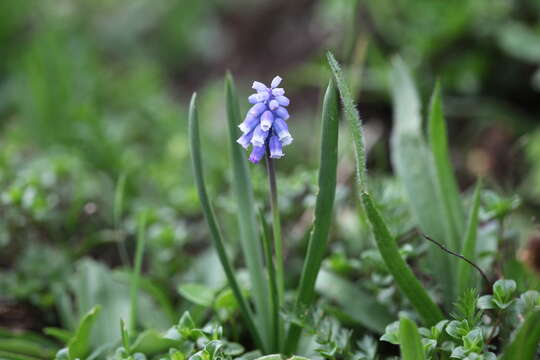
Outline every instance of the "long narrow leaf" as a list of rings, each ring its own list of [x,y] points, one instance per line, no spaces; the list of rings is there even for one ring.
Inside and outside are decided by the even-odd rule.
[[[525,321],[516,334],[512,342],[505,349],[501,360],[534,360],[540,341],[540,310],[538,309],[528,315]]]
[[[403,316],[400,320],[399,331],[399,335],[401,354],[403,360],[425,360],[425,355],[424,353],[420,335],[417,327],[415,323],[411,320]]]
[[[240,114],[239,105],[233,79],[230,73],[227,73],[225,81],[226,104],[229,133],[229,147],[232,163],[233,179],[232,183],[237,203],[237,215],[240,231],[241,247],[250,277],[252,289],[252,296],[254,300],[259,326],[263,340],[267,338],[271,324],[271,312],[268,282],[264,274],[263,257],[263,251],[257,228],[253,192],[245,153],[236,142],[239,134],[237,126],[240,122]]]
[[[466,233],[461,254],[472,262],[475,262],[476,244],[477,237],[478,219],[480,204],[480,196],[481,182],[478,181],[474,192],[471,209],[469,213]],[[477,278],[477,276],[473,276],[473,270],[469,264],[463,261],[459,263],[457,283],[458,294],[462,294],[467,288],[473,286],[477,282],[472,280]]]
[[[350,128],[355,141],[356,161],[357,172],[360,190],[360,197],[373,231],[378,248],[389,270],[398,286],[413,305],[428,325],[433,325],[443,318],[442,313],[438,307],[431,299],[422,285],[402,258],[395,240],[391,235],[386,224],[376,208],[370,196],[367,192],[366,179],[366,170],[365,153],[362,130],[359,117],[338,64],[332,54],[328,52],[328,61],[333,71],[345,110],[348,115]],[[416,123],[404,122],[399,126],[408,126],[414,128]],[[414,97],[408,97],[413,102],[401,104],[415,107]]]
[[[443,315],[439,308],[432,300],[425,289],[408,266],[399,253],[399,249],[384,220],[381,216],[369,194],[363,193],[361,197],[367,216],[371,224],[374,235],[378,248],[387,267],[399,288],[408,299],[418,312],[426,324],[430,326],[443,319]]]
[[[327,246],[328,236],[332,219],[332,213],[336,187],[339,120],[338,115],[339,111],[336,88],[334,81],[330,80],[323,101],[320,164],[318,179],[319,185],[319,190],[316,201],[313,228],[310,237],[306,257],[303,268],[296,300],[296,308],[300,310],[308,307],[312,304],[315,293],[315,284]],[[296,346],[301,330],[296,324],[292,324],[287,337],[286,352],[291,353]]]
[[[453,172],[449,154],[448,145],[447,132],[442,105],[440,85],[438,82],[434,89],[431,99],[428,125],[429,133],[429,140],[434,161],[434,166],[436,171],[443,202],[449,221],[454,243],[459,247],[465,226],[465,214],[455,176]]]
[[[351,93],[344,79],[343,73],[337,61],[331,52],[327,52],[327,59],[334,76],[338,88],[340,93],[344,111],[352,133],[355,153],[357,163],[361,165],[357,167],[357,179],[360,192],[367,191],[367,182],[366,157],[363,134],[360,116],[352,98]]]
[[[254,321],[252,312],[239,287],[234,271],[227,255],[220,229],[215,217],[213,209],[209,200],[204,179],[198,124],[198,114],[196,106],[196,94],[193,94],[190,104],[189,113],[189,133],[191,157],[195,181],[202,209],[209,228],[212,240],[225,273],[230,287],[238,303],[241,313],[252,336],[257,346],[264,349],[260,335]]]
[[[405,189],[412,212],[422,231],[442,243],[452,250],[457,251],[452,239],[450,225],[442,204],[441,195],[436,184],[436,175],[431,154],[423,136],[419,100],[411,77],[405,64],[399,59],[395,59],[393,64],[392,83],[394,110],[394,126],[391,139],[391,155],[394,168]],[[447,254],[432,246],[429,252],[428,262],[436,279],[441,285],[448,305],[452,303],[455,284],[453,280],[454,269],[457,269],[457,262]]]

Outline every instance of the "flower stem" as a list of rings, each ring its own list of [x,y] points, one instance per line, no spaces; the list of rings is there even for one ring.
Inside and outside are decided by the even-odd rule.
[[[273,160],[270,158],[268,150],[267,152],[266,161],[269,183],[271,208],[273,221],[272,220],[274,241],[275,259],[279,301],[280,305],[283,301],[284,289],[284,271],[283,260],[284,256],[282,243],[280,218],[277,194],[277,190],[276,175]]]

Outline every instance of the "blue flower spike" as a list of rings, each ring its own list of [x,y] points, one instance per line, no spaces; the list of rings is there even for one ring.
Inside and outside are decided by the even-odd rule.
[[[292,143],[293,139],[288,129],[286,121],[290,117],[286,108],[291,101],[285,96],[285,90],[278,87],[282,81],[281,77],[277,76],[272,80],[270,88],[258,81],[254,81],[252,87],[258,92],[248,97],[249,104],[254,104],[249,110],[244,121],[238,126],[243,134],[237,141],[240,145],[246,149],[252,144],[252,151],[248,159],[254,163],[259,162],[269,150],[270,158],[274,158],[278,159],[284,156],[283,147]]]

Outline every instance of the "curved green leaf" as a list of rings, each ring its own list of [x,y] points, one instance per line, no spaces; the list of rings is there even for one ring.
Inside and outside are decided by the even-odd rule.
[[[95,306],[82,318],[77,329],[73,337],[68,344],[68,351],[70,359],[75,360],[79,358],[82,359],[90,352],[90,337],[93,326],[101,309],[101,306]]]
[[[431,326],[443,319],[443,315],[440,309],[432,300],[425,289],[419,281],[414,275],[412,271],[400,255],[399,249],[384,220],[381,216],[369,194],[363,193],[361,197],[367,216],[371,225],[378,248],[389,271],[392,275],[397,285],[415,308],[427,325]]]
[[[206,221],[208,225],[212,241],[224,270],[229,284],[238,302],[239,307],[250,333],[258,347],[264,348],[258,329],[255,325],[252,312],[239,287],[233,268],[227,255],[222,235],[215,217],[214,212],[207,193],[204,177],[199,135],[198,118],[198,112],[196,106],[196,94],[194,93],[191,99],[188,118],[189,124],[189,133],[191,157],[195,181],[201,205]]]
[[[334,81],[330,80],[323,99],[320,165],[318,179],[319,187],[315,207],[315,213],[312,231],[310,235],[306,257],[301,276],[296,302],[296,309],[303,309],[311,306],[315,293],[315,284],[327,246],[328,236],[332,219],[332,214],[335,195],[337,172],[338,137],[339,123],[339,112],[336,87]],[[296,324],[292,324],[287,337],[286,352],[293,352],[300,334],[300,329]]]

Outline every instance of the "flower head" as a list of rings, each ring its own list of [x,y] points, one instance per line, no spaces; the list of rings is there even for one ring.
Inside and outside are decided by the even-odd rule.
[[[290,102],[288,98],[284,96],[285,92],[283,88],[277,88],[282,80],[278,75],[272,80],[270,88],[258,81],[254,81],[252,87],[258,92],[248,97],[248,101],[253,105],[248,112],[245,119],[239,126],[243,134],[237,141],[242,146],[247,149],[252,144],[252,151],[249,158],[250,162],[257,163],[262,159],[268,150],[271,158],[280,158],[284,155],[282,148],[292,143],[293,139],[289,132],[286,120],[290,117],[286,107]]]

